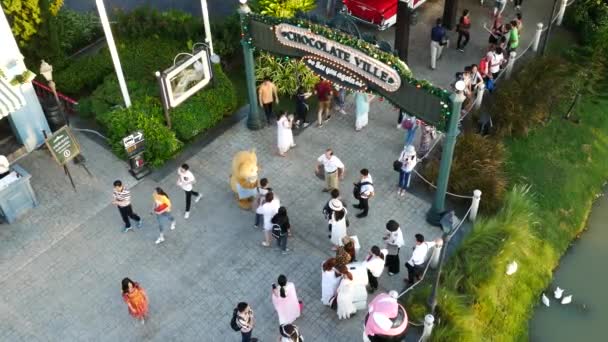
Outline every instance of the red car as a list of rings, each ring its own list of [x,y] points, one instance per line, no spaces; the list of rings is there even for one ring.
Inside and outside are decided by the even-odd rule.
[[[379,30],[384,30],[396,23],[398,0],[343,0],[344,5],[342,10],[345,14],[358,21],[377,26]],[[410,0],[410,6],[415,9],[427,0]]]

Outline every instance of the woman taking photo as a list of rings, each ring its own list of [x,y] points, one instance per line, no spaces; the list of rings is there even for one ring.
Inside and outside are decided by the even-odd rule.
[[[171,202],[167,194],[158,186],[153,193],[154,207],[154,213],[156,216],[157,221],[159,225],[160,236],[155,243],[159,244],[165,241],[164,236],[164,226],[163,221],[170,221],[170,229],[173,230],[176,228],[176,224],[175,219],[171,214]]]
[[[287,282],[287,279],[285,275],[280,275],[277,280],[277,284],[272,284],[272,289],[271,296],[274,307],[278,315],[279,320],[279,324],[291,324],[300,316],[301,310],[294,284],[291,282]]]
[[[400,265],[399,254],[400,249],[404,244],[403,235],[399,225],[395,220],[389,220],[386,225],[386,232],[383,238],[385,242],[387,250],[386,259],[386,265],[388,268],[389,276],[399,273],[400,269]]]
[[[406,193],[406,190],[409,188],[411,180],[411,176],[414,169],[418,162],[415,148],[411,145],[407,145],[401,153],[398,160],[402,164],[399,173],[399,186],[398,195],[403,197]]]
[[[387,250],[382,250],[377,246],[372,246],[367,258],[366,257],[365,265],[367,269],[368,280],[370,288],[370,292],[373,292],[378,289],[378,279],[381,275],[384,269],[385,265],[385,255],[387,254]]]
[[[278,138],[277,143],[278,149],[278,153],[281,157],[285,157],[285,153],[291,148],[296,146],[294,142],[292,130],[293,120],[293,115],[287,115],[287,111],[282,111],[277,122],[277,130]]]
[[[148,315],[148,298],[144,290],[138,283],[134,282],[128,278],[124,278],[122,281],[122,295],[123,299],[128,306],[129,314],[136,319],[140,320],[142,324],[145,324],[145,320]]]

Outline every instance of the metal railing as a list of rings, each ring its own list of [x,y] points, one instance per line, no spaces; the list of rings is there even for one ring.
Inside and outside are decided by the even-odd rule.
[[[51,88],[33,79],[32,83],[34,87],[36,93],[41,102],[54,101],[54,94]],[[71,114],[73,115],[78,113],[78,101],[75,100],[57,91],[57,97],[61,104],[63,109],[67,114]]]

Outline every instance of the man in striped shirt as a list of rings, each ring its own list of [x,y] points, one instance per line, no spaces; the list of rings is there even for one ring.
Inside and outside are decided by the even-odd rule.
[[[131,195],[129,190],[124,186],[120,180],[116,180],[113,184],[114,187],[113,192],[113,197],[112,204],[117,206],[120,213],[121,217],[125,224],[125,229],[124,227],[123,232],[127,232],[132,229],[131,226],[130,219],[136,220],[137,224],[137,228],[141,228],[143,223],[141,218],[133,212],[131,204]]]

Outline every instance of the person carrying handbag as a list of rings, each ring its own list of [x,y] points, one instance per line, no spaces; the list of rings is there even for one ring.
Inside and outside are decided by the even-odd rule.
[[[285,207],[280,207],[276,215],[275,214],[271,221],[273,225],[272,232],[273,236],[277,239],[279,246],[282,250],[282,254],[287,254],[289,250],[287,247],[287,243],[288,237],[291,235],[290,230],[291,228],[288,216],[287,215],[287,211]]]

